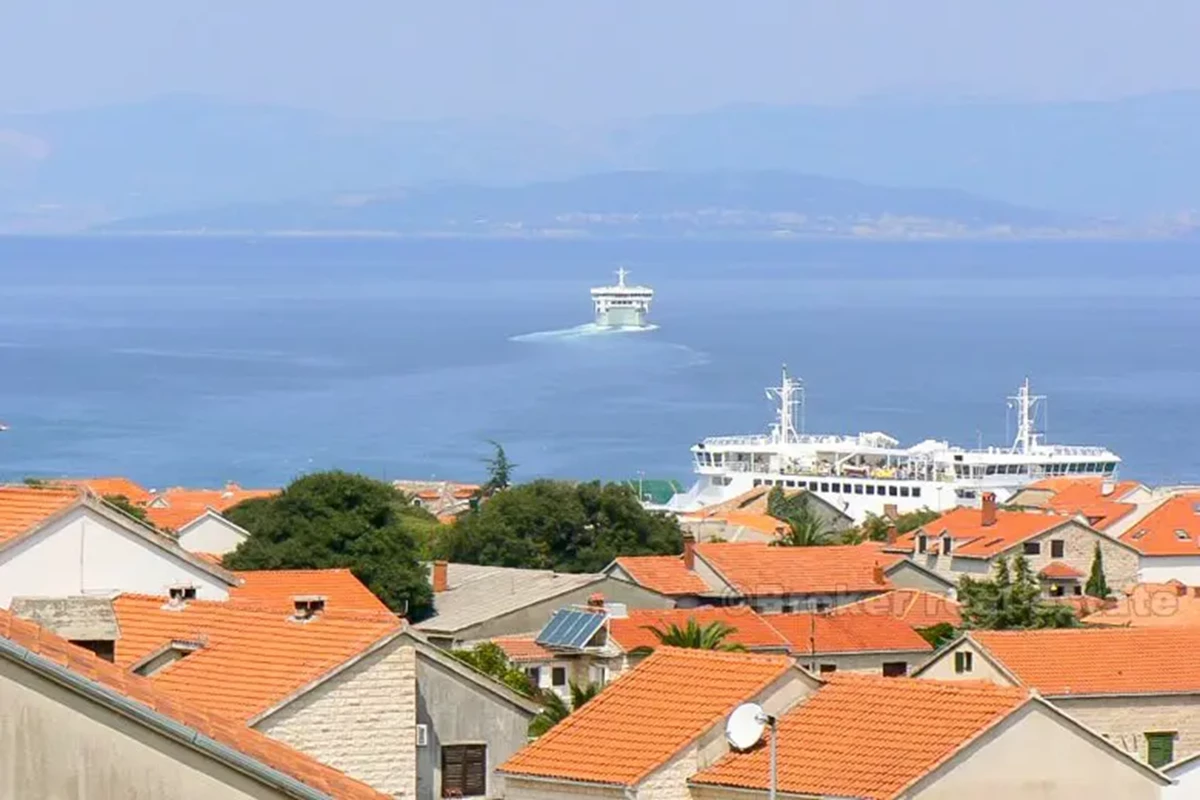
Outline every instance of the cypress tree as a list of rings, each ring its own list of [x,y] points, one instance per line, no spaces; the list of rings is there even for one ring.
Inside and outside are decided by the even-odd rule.
[[[1102,599],[1107,597],[1110,593],[1104,573],[1101,549],[1097,541],[1095,548],[1089,577],[1085,587],[1085,593],[1090,596]]]

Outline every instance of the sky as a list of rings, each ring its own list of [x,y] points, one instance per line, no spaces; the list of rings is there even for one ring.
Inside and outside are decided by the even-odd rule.
[[[204,0],[0,0],[0,112],[32,112],[138,101],[172,92],[198,93],[231,100],[305,107],[348,116],[403,119],[508,117],[560,122],[609,120],[743,104],[849,103],[865,96],[905,93],[1043,100],[1107,98],[1149,92],[1200,88],[1200,1],[1158,0],[1149,5],[1119,0],[657,0],[424,0]]]

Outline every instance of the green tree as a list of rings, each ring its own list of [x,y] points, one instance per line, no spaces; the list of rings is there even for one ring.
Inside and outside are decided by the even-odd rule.
[[[956,635],[956,630],[952,624],[945,622],[941,622],[926,628],[916,629],[916,632],[920,635],[933,647],[937,649],[948,643],[954,639]]]
[[[1101,548],[1098,541],[1095,545],[1093,559],[1091,565],[1090,574],[1085,586],[1085,593],[1090,596],[1102,599],[1106,598],[1111,594],[1104,572]]]
[[[481,488],[481,493],[484,497],[488,497],[495,493],[510,488],[512,473],[516,465],[510,462],[502,445],[495,441],[489,441],[495,450],[492,457],[485,460],[487,465],[488,479]]]
[[[792,507],[790,515],[785,518],[786,526],[781,536],[770,543],[776,546],[820,546],[832,544],[835,540],[835,533],[828,527],[823,518],[812,510],[805,497],[803,500]]]
[[[658,645],[691,649],[745,652],[745,647],[740,644],[726,641],[731,636],[736,633],[737,629],[717,619],[701,627],[694,617],[689,617],[684,627],[672,622],[665,629],[654,626],[642,626],[649,631],[660,641]],[[635,655],[645,655],[652,651],[652,647],[642,646],[631,652]]]
[[[619,555],[676,554],[682,552],[682,533],[675,519],[666,515],[645,510],[635,497],[635,490],[620,484],[580,483],[540,480],[510,487],[459,518],[439,536],[434,549],[438,557],[457,562],[555,570],[567,572],[597,572]]]
[[[501,647],[492,642],[483,642],[470,649],[458,649],[451,652],[454,657],[482,673],[490,676],[523,696],[530,697],[535,696],[535,690],[525,672],[512,664]]]
[[[766,507],[766,513],[771,516],[781,519],[786,518],[789,510],[787,507],[787,497],[782,487],[775,484],[768,493]]]
[[[960,580],[957,597],[962,604],[963,627],[967,628],[997,630],[1075,627],[1078,623],[1073,610],[1068,606],[1043,600],[1041,596],[1041,588],[1023,555],[1013,559],[1011,569],[1007,558],[998,559],[992,579],[976,580],[964,575]]]
[[[247,500],[223,513],[228,519],[250,532],[249,538],[223,560],[230,569],[267,569],[348,568],[393,611],[406,612],[409,618],[418,621],[429,614],[433,602],[427,567],[422,562],[422,539],[438,526],[435,518],[389,484],[360,475],[333,471],[308,475],[293,482],[276,496]]]
[[[145,508],[133,502],[124,495],[116,494],[114,495],[104,495],[103,500],[108,504],[128,515],[138,520],[148,527],[157,528],[149,518]]]
[[[571,704],[567,704],[558,694],[551,691],[543,692],[541,697],[542,709],[529,724],[529,735],[535,737],[541,736],[571,714],[573,710],[577,710],[599,694],[603,687],[593,682],[583,686],[570,682]]]
[[[860,524],[859,529],[865,534],[865,538],[874,541],[886,541],[889,529],[894,526],[898,534],[906,534],[940,517],[940,513],[927,508],[923,508],[918,510],[901,514],[894,520],[868,512],[864,521]]]

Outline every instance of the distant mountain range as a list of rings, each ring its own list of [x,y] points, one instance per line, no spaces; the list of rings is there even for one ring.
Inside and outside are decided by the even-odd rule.
[[[98,228],[105,232],[246,233],[325,232],[350,233],[386,233],[432,236],[542,237],[687,236],[820,236],[909,237],[1047,235],[1083,226],[1082,221],[1060,213],[1039,211],[977,197],[959,190],[888,188],[844,180],[773,171],[729,173],[678,173],[630,171],[507,187],[448,185],[369,195],[342,196],[320,201],[249,204],[123,220]]]
[[[900,188],[943,187],[1022,206],[1137,219],[1200,208],[1200,97],[1199,92],[1148,96],[1110,102],[1035,104],[959,101],[877,100],[844,107],[736,107],[695,114],[654,117],[605,126],[572,128],[516,121],[407,121],[347,120],[316,112],[226,103],[195,96],[173,96],[139,104],[31,115],[0,115],[0,230],[75,230],[118,219],[245,203],[268,203],[441,184],[491,186],[561,181],[587,175],[633,171],[727,174],[773,172],[825,175]]]

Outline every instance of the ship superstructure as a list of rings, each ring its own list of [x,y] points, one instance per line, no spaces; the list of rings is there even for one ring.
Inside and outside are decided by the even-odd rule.
[[[729,499],[758,486],[779,486],[785,489],[808,489],[860,521],[869,513],[880,515],[893,508],[898,514],[923,508],[938,510],[977,503],[982,492],[993,492],[1001,502],[1027,484],[1049,477],[1113,477],[1121,459],[1106,447],[1047,445],[1035,427],[1038,407],[1046,398],[1031,393],[1028,378],[1009,400],[1017,415],[1017,434],[1011,445],[969,449],[931,438],[906,448],[886,432],[865,432],[855,435],[811,434],[804,431],[804,392],[802,383],[788,374],[785,366],[780,385],[767,389],[768,396],[778,401],[777,418],[767,434],[708,437],[691,448],[697,483],[686,493],[671,499],[670,508],[684,512]]]
[[[650,287],[637,285],[627,285],[625,279],[629,272],[623,268],[617,269],[618,281],[616,285],[592,288],[591,292],[595,313],[595,324],[605,327],[644,327],[654,294]]]

